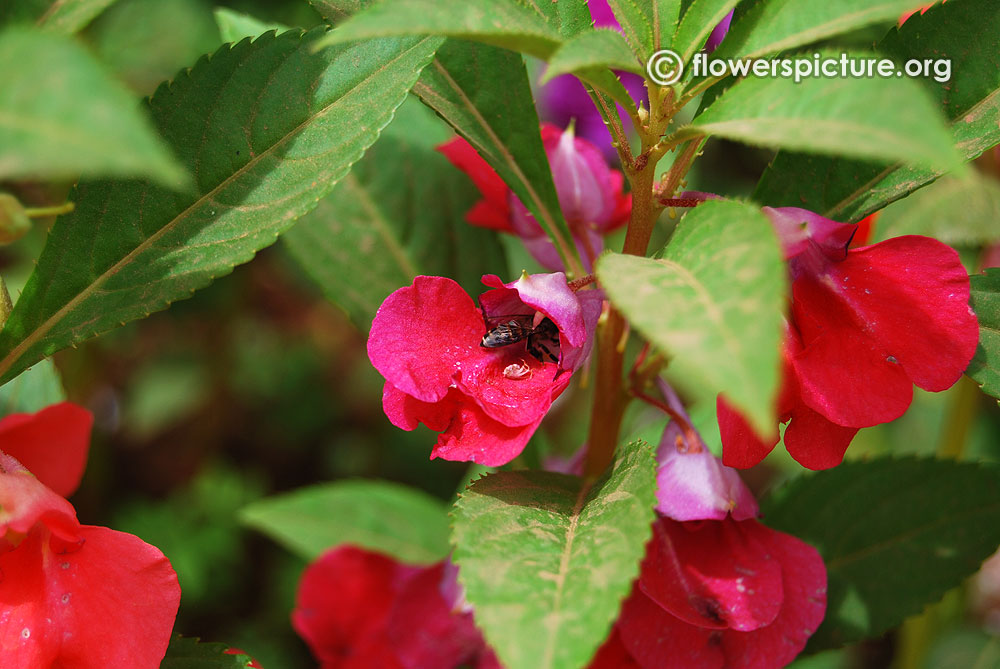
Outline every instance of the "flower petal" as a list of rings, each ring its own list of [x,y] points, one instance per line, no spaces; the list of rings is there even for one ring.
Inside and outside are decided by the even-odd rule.
[[[453,280],[441,277],[417,276],[411,286],[401,288],[390,294],[379,308],[372,325],[367,345],[370,361],[387,381],[403,392],[425,402],[436,402],[445,396],[464,360],[471,355],[479,353],[479,343],[486,330],[481,313],[466,292]]]
[[[555,396],[554,389],[555,378],[559,371],[558,365],[550,362],[542,363],[525,351],[522,345],[515,344],[501,349],[486,349],[479,355],[466,360],[457,383],[459,389],[477,402],[488,416],[508,426],[519,426],[537,422],[548,410]],[[516,375],[510,376],[507,371],[513,366],[517,369]],[[564,388],[566,383],[560,381]]]
[[[624,603],[618,624],[623,644],[642,669],[723,669],[724,657],[718,642],[719,630],[691,625],[672,615],[643,593],[639,587],[635,587],[632,594]]]
[[[749,468],[759,463],[770,453],[779,440],[778,432],[775,428],[774,436],[766,440],[761,439],[741,414],[725,401],[724,397],[720,394],[717,398],[717,417],[723,448],[723,465],[738,468]]]
[[[45,485],[60,496],[69,497],[78,487],[86,465],[93,417],[89,411],[69,402],[63,402],[45,408],[35,414],[12,414],[0,420],[0,444],[5,452],[16,459]]]
[[[521,453],[542,420],[542,415],[533,423],[523,426],[509,427],[491,418],[474,402],[469,401],[461,404],[447,430],[441,434],[431,454],[431,458],[440,458],[451,461],[468,461],[487,466],[500,466],[509,462]]]
[[[858,429],[839,426],[801,403],[793,411],[791,420],[784,434],[784,444],[790,455],[804,467],[814,470],[828,469],[841,464],[845,452]]]
[[[661,514],[678,521],[722,520],[732,513],[733,519],[740,520],[756,517],[759,512],[758,504],[750,491],[740,478],[736,470],[726,466],[708,450],[681,453],[672,438],[674,430],[665,431],[666,440],[661,442],[658,451],[657,497],[658,501],[656,508]]]
[[[465,139],[457,137],[436,147],[453,165],[465,173],[473,182],[484,198],[467,214],[466,221],[479,226],[507,232],[511,231],[509,220],[510,216],[507,200],[509,190],[504,181]]]
[[[36,524],[42,524],[63,541],[74,544],[79,541],[79,525],[74,508],[69,502],[49,489],[12,457],[0,452],[0,550],[4,549],[4,535],[11,531],[21,534],[28,534]]]

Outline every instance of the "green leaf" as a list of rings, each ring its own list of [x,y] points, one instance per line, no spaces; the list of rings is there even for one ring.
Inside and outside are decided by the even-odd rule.
[[[644,69],[636,60],[622,34],[616,30],[608,28],[600,28],[582,33],[566,41],[552,56],[540,83],[544,83],[561,74],[572,73],[613,97],[615,101],[628,108],[635,109],[637,105],[615,74],[608,69],[623,70],[642,74]]]
[[[351,544],[379,551],[409,563],[424,564],[437,562],[448,555],[448,520],[444,503],[419,490],[383,481],[352,480],[312,486],[252,503],[240,512],[241,522],[266,534],[293,552],[310,561],[315,559],[328,549],[343,544]]]
[[[449,39],[438,50],[436,58],[423,72],[413,91],[426,104],[433,109],[477,150],[521,200],[550,236],[570,240],[571,235],[563,217],[540,134],[538,120],[523,59],[519,55],[497,47]]]
[[[215,20],[219,27],[220,34],[224,42],[236,42],[246,37],[255,37],[271,30],[282,32],[290,28],[282,23],[261,21],[253,16],[224,7],[219,7],[214,10]]]
[[[673,376],[694,398],[713,403],[720,392],[741,409],[762,434],[774,430],[774,401],[778,392],[783,315],[788,288],[785,265],[778,241],[767,218],[754,206],[737,202],[709,200],[683,217],[660,260],[606,253],[597,262],[597,275],[610,300],[648,340],[672,356],[671,369],[677,372]]]
[[[70,35],[80,31],[116,0],[54,0],[38,18],[35,24],[46,31]]]
[[[844,33],[877,23],[891,23],[897,21],[904,11],[918,8],[926,3],[919,0],[838,0],[834,2],[818,2],[814,0],[760,0],[735,16],[730,30],[716,54],[718,58],[742,57],[756,58],[814,43],[832,36]]]
[[[847,462],[831,470],[797,477],[763,502],[762,512],[768,526],[794,535],[815,546],[822,555],[828,571],[828,606],[825,620],[810,640],[807,651],[817,651],[878,635],[939,598],[974,572],[1000,543],[1000,469],[994,466],[915,458],[886,458],[865,462]]]
[[[377,4],[366,7],[350,17],[317,43],[317,47],[379,37],[406,35],[439,35],[477,41],[527,53],[546,60],[559,45],[562,39],[559,27],[548,24],[548,17],[538,5],[528,5],[510,0],[466,0],[456,3],[442,3],[435,0],[386,0]]]
[[[371,5],[378,0],[309,0],[310,5],[331,25],[336,25],[345,18],[356,13],[362,9]]]
[[[904,235],[921,235],[930,236],[951,245],[975,245],[992,243],[1000,239],[1000,227],[996,224],[1000,219],[1000,186],[995,179],[983,177],[976,172],[972,172],[964,178],[944,177],[929,185],[890,205],[882,211],[874,228],[878,240]]]
[[[984,274],[970,276],[971,292],[971,305],[977,316],[980,328],[980,341],[975,355],[966,373],[980,384],[985,392],[1000,401],[1000,268],[986,269]]]
[[[188,184],[187,174],[172,156],[131,94],[109,76],[87,51],[67,37],[14,27],[0,34],[0,62],[9,64],[0,71],[0,180],[27,179],[74,179],[78,176],[147,176],[167,186],[180,187]]]
[[[538,471],[511,471],[488,475],[473,483],[460,497],[453,511],[454,558],[469,602],[475,607],[476,621],[506,669],[573,669],[584,666],[604,639],[637,573],[654,517],[656,466],[651,450],[645,443],[637,442],[619,448],[615,461],[602,479],[591,485],[574,476]]]
[[[1000,68],[996,67],[994,55],[1000,51],[1000,7],[989,0],[967,0],[934,5],[926,14],[911,16],[902,27],[891,32],[878,46],[879,52],[901,62],[911,59],[939,58],[951,61],[951,79],[943,84],[927,78],[922,82],[939,102],[951,124],[951,140],[965,159],[971,159],[1000,142]],[[800,206],[838,220],[856,221],[936,179],[942,171],[913,166],[848,160],[781,152],[763,176],[754,195],[757,201],[773,206]]]
[[[434,147],[454,136],[432,111],[412,97],[401,108],[382,136],[332,193],[282,237],[291,254],[322,288],[326,296],[344,309],[359,328],[366,332],[378,307],[389,293],[411,282],[416,274],[448,276],[457,280],[472,295],[482,291],[481,276],[485,273],[506,274],[506,259],[496,234],[467,224],[465,214],[481,196],[467,176],[450,164]]]
[[[253,659],[245,654],[233,655],[225,654],[229,647],[222,643],[202,643],[198,638],[176,636],[171,641],[166,654],[159,669],[244,669],[249,666]]]
[[[16,413],[34,413],[46,407],[66,400],[65,392],[58,372],[51,360],[46,359],[20,374],[14,380],[0,387],[0,417]]]
[[[640,3],[633,0],[608,0],[609,5],[622,28],[623,34],[639,61],[645,64],[653,53],[670,46],[670,39],[674,34],[678,24],[682,4],[681,0],[646,0]]]
[[[960,162],[938,111],[918,83],[904,78],[854,78],[834,79],[811,77],[802,79],[749,77],[733,85],[681,132],[688,134],[714,135],[761,146],[871,158],[908,161],[939,167],[953,167]],[[833,52],[820,52],[821,57],[834,57]],[[848,58],[862,58],[855,54]]]
[[[681,62],[688,63],[696,52],[703,47],[708,37],[716,26],[737,4],[739,0],[693,0],[683,15],[677,29],[673,42],[673,48],[681,57]]]
[[[324,30],[320,28],[304,35],[290,31],[279,36],[270,34],[223,49],[160,89],[150,102],[155,121],[197,179],[196,191],[180,195],[139,181],[83,182],[71,197],[76,203],[74,214],[56,220],[38,263],[0,336],[0,380],[6,381],[31,364],[64,347],[165,307],[171,302],[188,296],[274,241],[298,217],[312,209],[376,139],[441,41],[437,38],[389,39],[316,52],[312,47]]]

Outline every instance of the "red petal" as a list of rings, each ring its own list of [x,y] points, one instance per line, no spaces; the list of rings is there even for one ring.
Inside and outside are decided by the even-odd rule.
[[[46,408],[34,414],[12,414],[0,421],[0,441],[3,451],[15,458],[44,484],[59,495],[67,498],[77,489],[85,469],[93,420],[90,412],[72,403],[64,402]]]
[[[46,487],[28,471],[20,467],[20,463],[0,452],[0,550],[4,549],[3,536],[10,531],[21,534],[27,534],[40,522],[64,542],[75,543],[79,541],[79,524],[73,507],[69,502]]]
[[[717,398],[717,417],[723,448],[723,465],[738,468],[748,468],[757,464],[767,456],[777,443],[779,439],[776,427],[774,439],[761,440],[740,413],[730,406],[720,394]]]
[[[446,430],[458,408],[458,401],[462,394],[453,388],[446,397],[439,402],[429,403],[418,400],[394,387],[391,383],[386,382],[383,391],[383,409],[392,424],[402,429],[410,431],[414,430],[419,423],[424,423],[430,429],[437,432]]]
[[[791,421],[784,434],[784,444],[790,455],[800,464],[809,469],[818,470],[831,468],[841,463],[845,452],[858,429],[843,427],[831,422],[800,402],[793,411]]]
[[[612,628],[610,635],[598,650],[587,669],[641,669],[639,664],[632,658],[621,639],[617,626]]]
[[[782,597],[781,567],[745,528],[750,521],[738,522],[731,520],[682,523],[661,517],[653,526],[654,532],[643,563],[639,586],[644,593],[671,614],[690,624],[705,628],[751,630],[770,624],[780,611]]]
[[[453,165],[465,173],[471,179],[490,207],[504,220],[509,220],[509,209],[507,203],[508,188],[502,179],[490,165],[476,151],[467,141],[458,137],[436,147]]]
[[[515,234],[510,221],[508,208],[500,209],[493,203],[485,199],[477,202],[465,215],[465,220],[469,223],[478,227],[500,231]]]
[[[540,423],[542,416],[529,425],[514,427],[507,426],[491,418],[470,399],[461,405],[448,428],[439,438],[430,457],[453,461],[468,461],[487,466],[500,466],[509,462],[519,455]]]
[[[411,286],[401,288],[389,295],[379,308],[372,325],[367,346],[370,361],[388,382],[403,392],[425,402],[434,402],[443,398],[466,357],[480,353],[479,343],[486,330],[482,316],[472,300],[454,280],[441,277],[417,276]]]
[[[722,634],[722,644],[728,669],[774,669],[785,666],[797,656],[824,618],[826,606],[826,571],[820,555],[815,549],[794,537],[766,527],[754,521],[746,521],[746,530],[773,555],[781,565],[784,596],[781,611],[773,623],[764,628],[744,633],[728,630]]]
[[[623,644],[642,669],[723,669],[724,658],[719,643],[719,631],[689,624],[670,614],[636,587],[623,605],[618,624]]]
[[[78,550],[64,554],[53,553],[45,540],[45,531],[38,527],[16,549],[0,555],[3,579],[0,583],[0,646],[5,667],[73,667],[77,669],[105,669],[109,667],[157,667],[165,654],[180,598],[180,590],[174,570],[160,551],[133,536],[101,527],[85,526],[80,529],[86,543]]]
[[[475,400],[490,417],[508,426],[520,426],[537,422],[548,410],[554,398],[553,392],[558,365],[554,363],[541,363],[523,349],[519,343],[502,349],[483,349],[481,354],[469,357],[463,364],[457,387]],[[514,376],[508,377],[504,370],[516,367]]]

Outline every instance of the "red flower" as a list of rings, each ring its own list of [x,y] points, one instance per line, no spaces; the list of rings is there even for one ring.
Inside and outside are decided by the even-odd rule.
[[[90,435],[93,419],[91,413],[68,401],[44,408],[35,414],[12,414],[0,421],[0,449],[17,460],[56,493],[68,498],[78,487],[86,465]]]
[[[817,551],[796,538],[760,525],[756,520],[735,521],[731,517],[720,521],[679,522],[665,517],[657,521],[639,577],[608,640],[597,655],[590,669],[608,669],[635,666],[644,669],[767,669],[783,667],[796,657],[824,617],[826,602],[826,570]]]
[[[572,292],[562,273],[525,276],[507,285],[491,274],[484,277],[484,283],[494,288],[481,295],[481,311],[457,283],[447,278],[418,276],[411,286],[398,289],[383,302],[373,322],[368,342],[368,353],[373,365],[384,377],[383,409],[393,425],[412,431],[420,422],[441,434],[431,456],[496,466],[509,462],[520,453],[556,397],[566,388],[572,373],[587,355],[601,307],[601,293],[593,290]],[[538,335],[545,351],[531,354],[527,338],[508,346],[485,348],[480,344],[488,330],[514,319],[526,328],[551,326],[549,335]]]
[[[895,420],[910,406],[913,384],[929,391],[944,391],[957,381],[975,353],[979,334],[977,319],[969,306],[969,279],[955,251],[937,240],[919,236],[903,236],[865,247],[847,249],[855,226],[838,223],[798,208],[765,209],[782,239],[792,278],[792,305],[785,333],[783,386],[778,405],[778,422],[791,421],[783,437],[787,450],[800,464],[813,470],[838,465],[857,429]],[[726,465],[746,468],[759,462],[778,442],[777,429],[768,439],[761,439],[720,395],[717,405]]]
[[[421,669],[429,667],[448,669],[470,663],[479,669],[499,669],[499,664],[473,623],[471,613],[463,609],[453,567],[445,562],[426,567],[407,566],[381,554],[350,546],[344,546],[327,552],[307,568],[301,580],[292,619],[293,626],[307,643],[323,669]]]
[[[72,505],[44,484],[51,481],[63,486],[79,476],[79,464],[87,453],[79,454],[79,428],[90,420],[82,417],[83,410],[59,404],[33,416],[11,416],[0,422],[4,450],[22,452],[36,446],[53,458],[37,479],[12,456],[0,452],[0,611],[0,667],[72,667],[81,669],[114,667],[157,668],[166,651],[181,594],[175,572],[160,551],[133,536],[103,527],[80,525]],[[62,459],[60,446],[65,443],[70,457]],[[53,421],[54,415],[64,415],[66,422]]]
[[[603,247],[602,235],[627,222],[631,209],[631,195],[623,192],[624,177],[620,172],[610,169],[600,150],[590,142],[548,124],[542,124],[541,134],[563,215],[566,219],[585,265],[589,268]],[[561,270],[563,266],[557,252],[539,224],[493,169],[464,139],[456,138],[436,148],[471,178],[484,197],[465,216],[469,223],[519,236],[536,259],[547,268]]]

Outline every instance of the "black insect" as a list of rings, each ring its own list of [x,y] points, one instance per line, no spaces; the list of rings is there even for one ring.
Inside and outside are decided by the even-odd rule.
[[[558,362],[559,344],[558,329],[550,319],[544,318],[534,327],[534,315],[515,315],[498,317],[484,317],[488,330],[480,344],[482,348],[499,348],[525,341],[527,352],[541,362]]]

